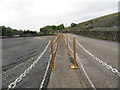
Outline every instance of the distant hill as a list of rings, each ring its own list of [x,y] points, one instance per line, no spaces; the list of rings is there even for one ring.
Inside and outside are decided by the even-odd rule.
[[[73,27],[71,27],[71,26],[66,28],[66,30],[101,30],[99,31],[103,30],[101,31],[106,30],[113,30],[111,31],[116,30],[114,31],[118,30],[118,26],[119,26],[118,22],[120,22],[120,18],[118,18],[118,15],[120,15],[120,11],[119,13],[115,13],[100,17],[87,21],[80,23]]]

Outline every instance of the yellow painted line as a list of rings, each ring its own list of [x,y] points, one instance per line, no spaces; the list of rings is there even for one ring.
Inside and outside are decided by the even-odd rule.
[[[43,37],[34,37],[34,39],[46,39]]]
[[[51,37],[57,37],[55,36],[40,36],[38,37],[34,37],[34,39],[45,39]]]
[[[57,37],[55,36],[41,36],[44,37]]]

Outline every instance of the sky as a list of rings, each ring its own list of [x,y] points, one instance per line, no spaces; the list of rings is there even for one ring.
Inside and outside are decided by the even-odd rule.
[[[39,31],[39,29],[47,25],[58,25],[63,23],[67,28],[68,25],[69,27],[71,23],[78,23],[92,19],[98,17],[113,13],[118,12],[118,1],[120,0],[0,0],[0,26],[4,25],[5,26],[13,28],[13,29],[17,29]]]

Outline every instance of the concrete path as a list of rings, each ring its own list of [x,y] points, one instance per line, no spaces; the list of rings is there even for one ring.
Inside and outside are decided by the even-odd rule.
[[[72,57],[69,56],[65,46],[64,40],[63,40],[62,36],[60,36],[59,43],[58,42],[59,47],[56,55],[55,62],[55,70],[52,71],[49,82],[48,87],[49,88],[87,88],[87,84],[83,81],[83,76],[82,78],[81,72],[78,67],[78,69],[71,69],[70,66],[73,65],[73,59],[69,59]]]

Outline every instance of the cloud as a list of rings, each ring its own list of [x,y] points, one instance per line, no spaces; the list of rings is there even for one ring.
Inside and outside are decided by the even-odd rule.
[[[118,9],[117,3],[118,5],[118,0],[100,0],[102,1],[96,0],[58,0],[1,0],[0,3],[0,25],[11,26],[9,27],[20,29],[26,29],[35,30],[39,31],[39,28],[44,26],[47,25],[53,25],[53,24],[57,25],[63,23],[67,26],[71,23],[73,22],[78,23],[97,17],[112,13],[117,12],[117,7]]]
[[[73,20],[76,20],[79,24],[79,22],[88,20],[93,18],[102,16],[113,13],[113,12],[117,12],[118,10],[118,6],[116,2],[103,2],[105,3],[101,2],[88,2],[90,3],[86,2],[87,3],[83,4],[84,6],[85,7],[81,9],[81,7],[76,8],[73,12],[72,12],[68,14],[72,16],[70,17],[77,18]],[[77,4],[76,6],[78,6]]]

